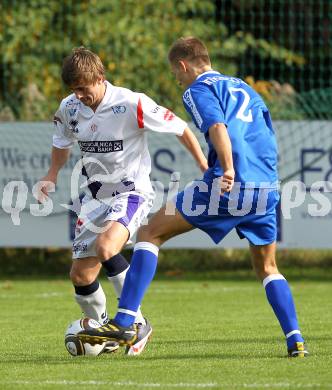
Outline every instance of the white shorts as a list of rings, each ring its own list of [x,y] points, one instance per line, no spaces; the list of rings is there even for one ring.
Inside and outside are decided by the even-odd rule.
[[[81,211],[78,217],[75,229],[75,237],[73,243],[72,251],[74,259],[96,256],[95,243],[98,235],[107,229],[105,229],[105,222],[110,221],[117,221],[124,225],[128,230],[130,239],[135,234],[137,230],[149,213],[152,207],[154,198],[149,194],[145,194],[138,192],[132,191],[130,192],[125,192],[110,198],[107,204],[99,200],[86,196],[83,198]]]

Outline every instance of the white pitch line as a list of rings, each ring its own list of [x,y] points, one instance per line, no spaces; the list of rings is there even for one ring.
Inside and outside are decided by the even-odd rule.
[[[245,388],[256,389],[268,388],[266,389],[277,388],[287,388],[291,389],[298,388],[319,388],[321,387],[325,389],[326,388],[332,388],[332,384],[327,384],[311,383],[313,384],[307,383],[295,383],[297,384],[292,383],[288,383],[288,382],[284,383],[280,382],[282,383],[261,383],[263,384],[257,383],[249,384],[245,384],[241,385]]]
[[[167,383],[169,384],[161,383],[141,383],[129,381],[123,381],[119,382],[90,380],[88,381],[60,380],[33,381],[23,380],[18,380],[16,381],[0,381],[0,385],[35,385],[33,386],[58,385],[70,386],[77,385],[90,385],[99,386],[105,385],[121,387],[124,386],[140,388],[213,388],[228,389],[232,388],[237,389],[243,388],[244,389],[260,389],[265,388],[269,389],[274,388],[299,389],[308,388],[332,388],[332,384],[306,383],[290,383],[286,382],[274,383],[249,383],[237,384],[207,383]]]
[[[64,385],[68,386],[79,385],[101,385],[120,386],[118,387],[126,386],[130,386],[138,388],[214,388],[219,385],[216,383],[177,383],[173,384],[153,383],[141,383],[128,381],[126,382],[99,381],[90,380],[88,381],[57,380],[35,381],[19,381],[0,381],[0,384],[15,385],[35,385],[39,386],[52,385]]]
[[[45,298],[56,297],[66,295],[65,293],[55,292],[44,292],[46,293],[35,294],[35,297],[40,298]]]
[[[70,295],[60,292],[46,292],[44,293],[32,294],[28,297],[47,299],[50,298],[63,296],[66,295]],[[8,293],[4,294],[0,293],[0,299],[11,299],[25,297],[27,296],[25,294],[17,293],[10,294]]]
[[[243,288],[239,287],[207,287],[203,286],[199,288],[198,287],[192,288],[180,288],[182,287],[176,288],[151,288],[151,292],[154,293],[170,294],[179,293],[186,293],[190,294],[193,293],[197,293],[202,294],[202,292],[221,293],[225,292],[225,293],[229,292],[242,291],[251,291],[258,290],[253,287],[247,287]]]

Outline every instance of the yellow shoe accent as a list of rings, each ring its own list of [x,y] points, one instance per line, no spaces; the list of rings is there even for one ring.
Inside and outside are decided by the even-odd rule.
[[[294,349],[289,350],[288,352],[289,352],[288,356],[293,358],[295,357],[304,358],[308,355],[308,351],[306,351],[304,342],[296,342],[294,345]]]
[[[304,343],[302,342],[296,342],[296,345],[297,349],[299,352],[297,356],[298,357],[303,358],[305,357],[305,353],[304,350],[305,352]]]

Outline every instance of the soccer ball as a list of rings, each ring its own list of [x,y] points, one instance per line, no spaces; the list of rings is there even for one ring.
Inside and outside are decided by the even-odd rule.
[[[98,322],[89,318],[83,318],[75,321],[70,324],[67,329],[65,333],[65,346],[68,352],[73,356],[96,356],[100,354],[103,350],[105,346],[105,343],[99,344],[93,346],[87,343],[84,343],[78,339],[77,334],[79,332],[91,328],[96,328],[102,325]]]

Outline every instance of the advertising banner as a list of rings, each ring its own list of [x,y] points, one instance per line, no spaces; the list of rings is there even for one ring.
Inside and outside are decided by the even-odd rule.
[[[53,129],[52,124],[44,122],[38,123],[10,122],[0,124],[0,203],[0,247],[71,247],[77,217],[72,206],[82,192],[80,185],[82,178],[76,184],[76,189],[71,184],[74,170],[80,168],[80,151],[77,144],[73,149],[69,160],[61,172],[55,191],[50,194],[50,199],[47,205],[40,205],[37,200],[37,183],[46,173],[49,166]],[[288,179],[280,185],[281,203],[278,213],[278,238],[280,246],[290,248],[332,248],[331,232],[332,228],[332,152],[328,143],[319,138],[327,132],[331,133],[332,122],[324,121],[274,121],[279,146],[280,158],[280,179]],[[156,195],[152,213],[156,211],[180,190],[193,180],[199,179],[202,175],[191,156],[173,135],[150,133],[149,138],[149,147],[152,164],[151,178]],[[164,247],[181,248],[214,248],[216,244],[204,233],[196,230],[168,241]],[[217,246],[226,248],[247,247],[247,240],[240,240],[234,231]],[[207,152],[203,136],[195,130],[205,153]],[[310,137],[306,132],[310,127]]]

